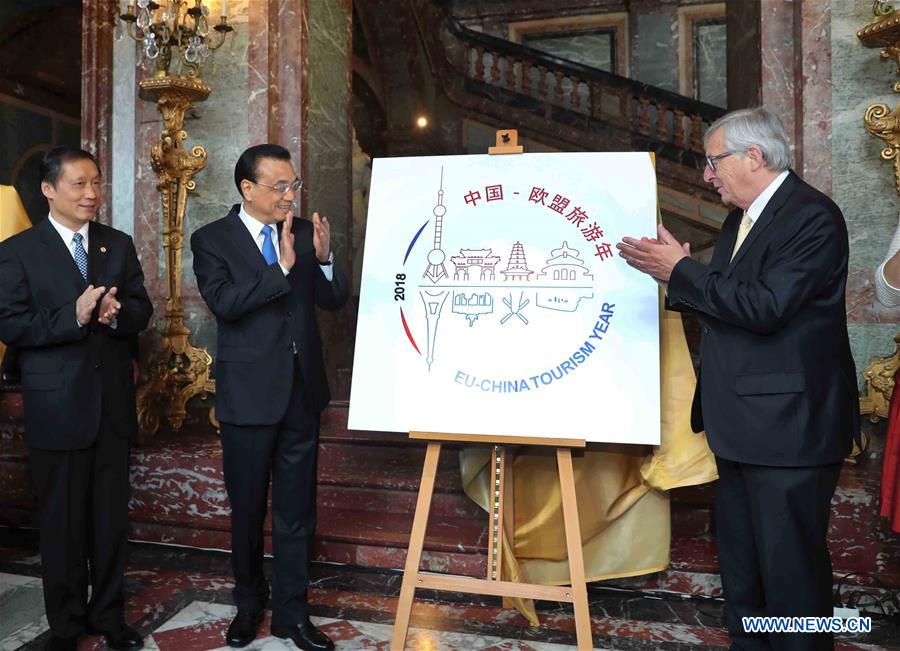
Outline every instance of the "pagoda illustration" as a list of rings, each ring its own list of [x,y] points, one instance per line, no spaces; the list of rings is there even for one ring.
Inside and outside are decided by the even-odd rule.
[[[514,244],[511,251],[507,268],[501,271],[504,277],[505,281],[530,280],[531,275],[535,272],[528,269],[523,247],[521,243],[517,241]]]
[[[579,251],[568,246],[565,240],[561,247],[553,250],[545,266],[537,277],[541,279],[575,282],[592,280],[593,276],[580,258]]]

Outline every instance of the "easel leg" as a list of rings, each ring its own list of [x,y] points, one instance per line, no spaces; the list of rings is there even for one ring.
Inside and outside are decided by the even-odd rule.
[[[441,442],[429,442],[427,448],[407,556],[390,647],[391,651],[403,651],[406,639],[424,542],[424,538],[427,525],[441,446]]]
[[[571,450],[561,447],[556,449],[561,485],[561,494],[570,572],[570,576],[576,627],[577,644],[579,651],[590,651],[593,647],[587,597],[584,565],[575,489]]]

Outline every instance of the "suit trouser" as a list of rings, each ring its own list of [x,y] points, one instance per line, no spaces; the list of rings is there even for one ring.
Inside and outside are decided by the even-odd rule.
[[[308,616],[307,590],[309,583],[310,549],[316,522],[316,483],[318,448],[319,414],[309,412],[300,369],[295,361],[292,394],[287,412],[279,424],[268,426],[241,426],[221,423],[224,477],[232,511],[232,565],[235,578],[234,601],[240,610],[262,610],[270,591],[263,572],[264,537],[263,533],[270,473],[272,480],[272,529],[274,560],[272,595],[272,624],[289,626],[304,623]]]
[[[72,451],[29,449],[29,464],[40,511],[40,549],[45,609],[52,634],[62,638],[83,633],[87,624],[97,629],[112,629],[123,621],[123,579],[126,555],[129,475],[129,440],[102,424],[97,438],[90,448]],[[91,586],[90,602],[86,599],[89,581]]]
[[[827,541],[830,504],[837,485],[841,464],[809,467],[783,467],[759,466],[734,462],[716,457],[719,476],[716,488],[716,525],[717,545],[725,602],[726,623],[735,649],[773,649],[782,650],[833,649],[833,636],[829,634],[750,634],[743,631],[742,616],[810,616],[829,617],[833,615],[832,594],[833,576]]]

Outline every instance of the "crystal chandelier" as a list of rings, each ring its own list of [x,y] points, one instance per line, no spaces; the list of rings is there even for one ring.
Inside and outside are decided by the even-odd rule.
[[[223,45],[228,34],[234,30],[227,22],[227,0],[222,0],[219,22],[210,27],[209,20],[210,9],[203,0],[165,0],[160,4],[150,0],[131,0],[126,0],[129,4],[118,16],[122,22],[116,24],[116,38],[121,39],[125,31],[136,41],[142,44],[142,63],[146,68],[155,63],[157,77],[174,73],[178,74],[187,67],[187,76],[199,77],[200,66],[208,59],[212,52]],[[175,70],[169,69],[177,65]]]

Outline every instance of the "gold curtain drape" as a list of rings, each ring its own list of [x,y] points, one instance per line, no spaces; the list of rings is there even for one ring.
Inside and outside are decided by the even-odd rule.
[[[28,228],[31,224],[17,191],[13,186],[0,185],[0,242]],[[0,341],[0,360],[5,352],[5,345]]]
[[[13,186],[0,185],[0,242],[28,228],[31,224],[20,198],[16,190]]]
[[[690,406],[696,382],[679,314],[660,309],[661,403],[661,444],[656,447],[591,443],[583,454],[574,458],[575,481],[587,581],[627,577],[661,571],[669,565],[670,533],[669,489],[714,481],[717,477],[714,458],[707,445],[705,434],[694,434],[690,428]],[[514,532],[507,531],[504,540],[502,579],[544,584],[568,584],[569,576],[556,457],[553,448],[520,447],[513,463]],[[466,448],[459,454],[464,492],[488,512],[489,508],[490,450],[486,448]],[[518,609],[534,625],[540,624],[531,599],[504,599],[504,603]]]

